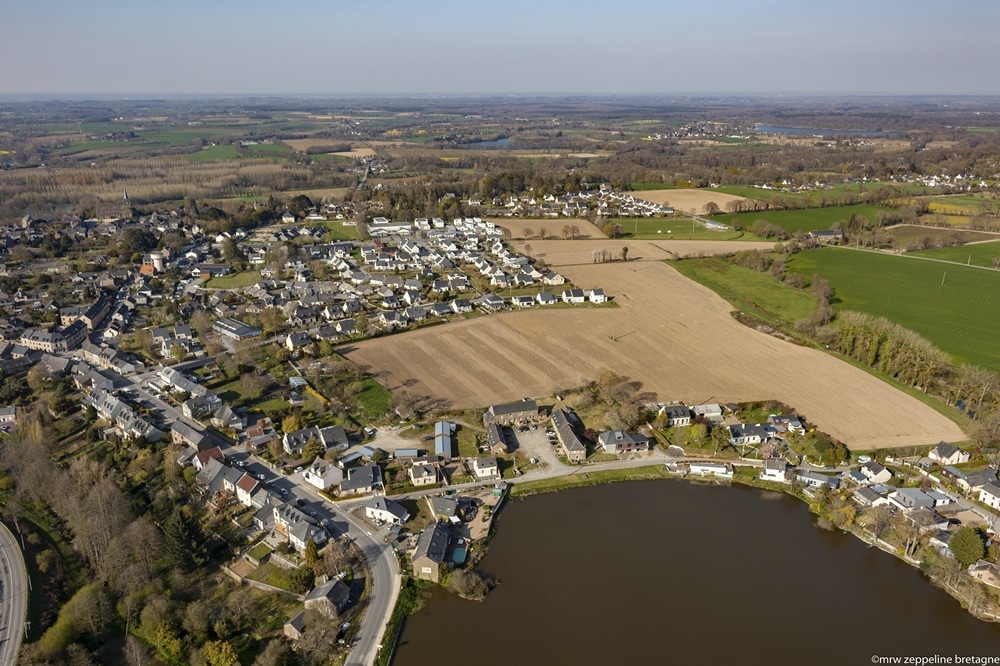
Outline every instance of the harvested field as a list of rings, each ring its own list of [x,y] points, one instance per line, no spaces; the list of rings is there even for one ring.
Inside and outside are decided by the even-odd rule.
[[[517,250],[523,252],[525,245],[531,244],[531,255],[538,259],[543,259],[549,266],[560,266],[578,264],[592,264],[594,250],[607,250],[614,259],[620,259],[622,247],[628,247],[629,264],[634,260],[657,260],[714,255],[753,249],[769,251],[774,247],[774,243],[757,241],[702,241],[674,240],[652,241],[621,239],[604,239],[600,240],[565,240],[545,241],[539,240],[513,243]]]
[[[666,203],[677,210],[695,214],[708,214],[704,206],[710,202],[714,202],[721,210],[726,210],[726,204],[732,201],[744,201],[743,197],[724,193],[716,190],[688,189],[666,189],[662,190],[648,190],[629,193],[636,198],[655,203],[662,204]]]
[[[730,305],[709,290],[683,277],[663,262],[630,262],[568,268],[562,272],[581,288],[601,287],[622,306],[614,309],[527,310],[474,319],[360,343],[341,350],[348,358],[370,369],[392,390],[405,385],[416,393],[434,397],[441,407],[480,407],[529,395],[542,397],[594,379],[608,367],[643,383],[643,389],[656,392],[659,398],[719,402],[776,399],[791,405],[808,420],[856,450],[964,440],[964,434],[952,421],[910,396],[868,374],[823,352],[794,345],[741,325],[730,314]]]
[[[563,238],[563,227],[567,225],[578,227],[579,233],[578,238],[606,238],[605,234],[588,220],[564,218],[554,219],[495,219],[489,218],[489,220],[506,229],[510,232],[513,239],[524,239],[529,237],[529,230],[531,238],[540,237]]]

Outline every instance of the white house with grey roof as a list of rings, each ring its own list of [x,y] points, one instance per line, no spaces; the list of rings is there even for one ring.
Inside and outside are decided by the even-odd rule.
[[[390,524],[401,525],[407,521],[410,516],[404,507],[393,501],[382,496],[378,496],[370,499],[365,505],[365,516],[371,520],[379,521]]]
[[[1000,486],[991,482],[981,487],[979,491],[979,501],[996,510],[1000,510]]]

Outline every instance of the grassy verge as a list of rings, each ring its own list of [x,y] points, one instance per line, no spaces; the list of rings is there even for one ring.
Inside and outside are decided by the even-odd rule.
[[[521,483],[514,483],[511,493],[512,496],[521,496],[549,492],[554,492],[570,488],[590,486],[623,481],[668,478],[672,476],[664,465],[658,464],[642,467],[599,471],[595,472],[580,472],[565,476]]]
[[[796,321],[807,318],[815,311],[817,304],[813,296],[778,282],[769,274],[734,265],[720,258],[703,258],[670,262],[670,266],[687,277],[709,288],[740,310],[777,328],[786,330]]]

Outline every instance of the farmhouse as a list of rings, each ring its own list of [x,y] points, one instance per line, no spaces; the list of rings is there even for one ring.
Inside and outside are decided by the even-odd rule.
[[[553,410],[551,418],[552,424],[556,432],[557,438],[560,443],[567,458],[573,462],[582,462],[586,457],[586,446],[576,433],[570,418],[578,422],[578,417],[567,412],[561,408]]]
[[[484,424],[495,423],[499,425],[511,425],[517,423],[535,422],[539,417],[539,411],[537,403],[533,400],[523,400],[518,402],[490,406],[484,415]]]

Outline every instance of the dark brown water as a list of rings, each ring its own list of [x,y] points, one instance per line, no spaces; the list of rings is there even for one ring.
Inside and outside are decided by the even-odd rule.
[[[1000,655],[1000,625],[977,621],[916,570],[844,533],[819,530],[804,504],[786,496],[738,487],[709,487],[673,480],[614,484],[533,497],[506,505],[481,570],[503,581],[483,603],[467,602],[442,592],[433,593],[425,608],[407,620],[394,666],[524,666],[540,664],[871,664],[873,655]]]

